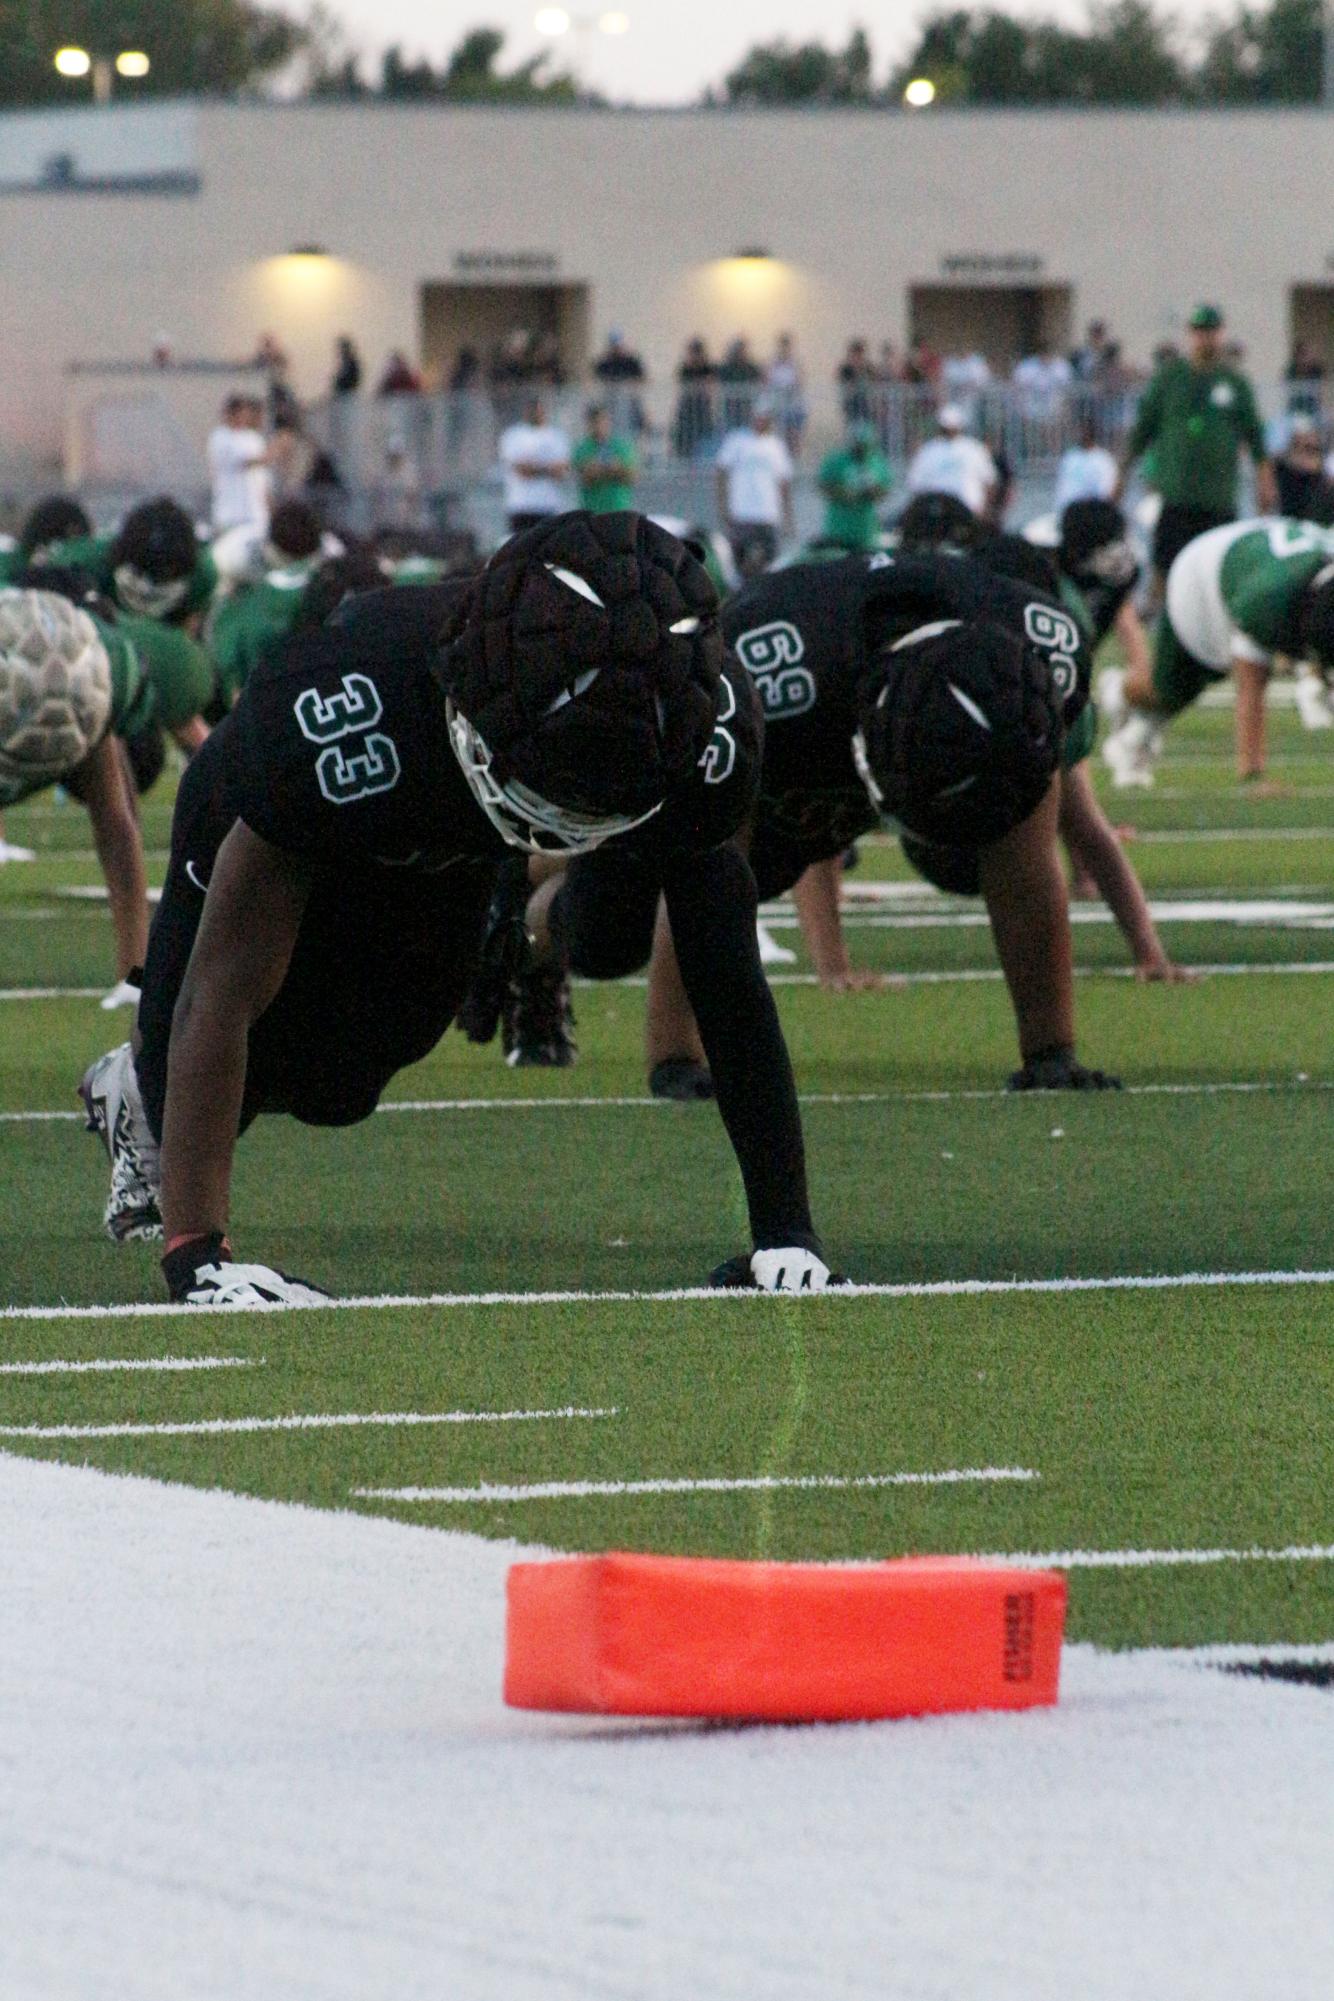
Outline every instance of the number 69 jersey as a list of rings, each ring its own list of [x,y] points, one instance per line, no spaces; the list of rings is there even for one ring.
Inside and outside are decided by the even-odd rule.
[[[766,573],[744,589],[724,607],[724,634],[759,694],[766,724],[758,822],[761,851],[781,846],[790,858],[783,871],[836,855],[878,819],[853,762],[851,740],[857,725],[856,690],[877,651],[919,626],[943,619],[996,622],[1022,635],[1049,659],[1062,696],[1067,733],[1087,706],[1091,663],[1086,638],[1068,609],[1043,593],[958,554],[881,552],[834,562],[799,565]]]
[[[503,839],[476,802],[451,749],[444,694],[433,672],[441,632],[467,581],[372,592],[348,603],[329,626],[292,635],[261,662],[219,735],[229,733],[227,772],[230,812],[271,844],[319,865],[436,870],[462,858],[498,858],[507,852]],[[717,727],[693,776],[633,838],[639,850],[703,850],[731,837],[748,815],[758,782],[760,729],[746,677],[734,668],[722,685]]]

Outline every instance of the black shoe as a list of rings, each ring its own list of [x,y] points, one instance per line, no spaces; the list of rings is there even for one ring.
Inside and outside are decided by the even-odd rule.
[[[688,1058],[670,1058],[659,1062],[650,1073],[649,1086],[653,1098],[683,1102],[695,1102],[714,1099],[715,1093],[713,1081],[708,1069]]]
[[[575,1019],[571,1003],[569,981],[562,967],[537,967],[529,969],[511,984],[505,1014],[503,1047],[509,1067],[568,1067],[576,1061],[577,1047],[571,1032]]]

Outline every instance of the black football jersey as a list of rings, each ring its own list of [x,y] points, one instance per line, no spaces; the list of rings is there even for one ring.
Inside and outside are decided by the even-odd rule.
[[[958,555],[912,551],[849,557],[846,561],[798,565],[767,573],[744,588],[724,607],[724,629],[730,646],[758,689],[766,727],[755,845],[761,888],[776,887],[773,864],[762,868],[759,857],[783,850],[790,868],[834,856],[877,823],[877,814],[857,774],[852,754],[857,684],[877,651],[918,626],[942,619],[997,621],[1022,635],[1049,657],[1063,697],[1067,730],[1087,705],[1091,664],[1087,639],[1069,610],[1052,597]]]
[[[432,671],[444,626],[466,584],[454,579],[436,586],[390,589],[350,600],[324,628],[292,635],[255,669],[228,722],[235,811],[263,840],[317,864],[438,870],[464,858],[501,858],[507,846],[475,799],[450,747],[444,694]],[[761,732],[750,685],[734,665],[723,685],[716,729],[689,783],[677,789],[654,818],[628,838],[662,853],[713,847],[734,833],[747,818],[758,784]]]

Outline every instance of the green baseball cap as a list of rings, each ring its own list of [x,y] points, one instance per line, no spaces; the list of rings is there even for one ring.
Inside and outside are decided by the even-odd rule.
[[[1224,324],[1224,317],[1220,308],[1212,304],[1203,303],[1196,306],[1189,318],[1188,325],[1193,330],[1220,330]]]

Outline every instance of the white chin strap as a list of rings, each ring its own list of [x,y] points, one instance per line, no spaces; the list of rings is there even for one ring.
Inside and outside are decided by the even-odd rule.
[[[114,582],[118,598],[128,611],[150,618],[162,618],[181,604],[187,596],[190,586],[189,578],[160,582],[156,582],[130,564],[121,564],[114,570]]]
[[[491,752],[473,725],[447,700],[447,715],[451,745],[471,791],[489,820],[509,845],[533,853],[576,854],[589,852],[607,840],[640,827],[661,810],[661,800],[644,813],[634,816],[589,814],[555,805],[516,781],[502,786],[493,774]]]

